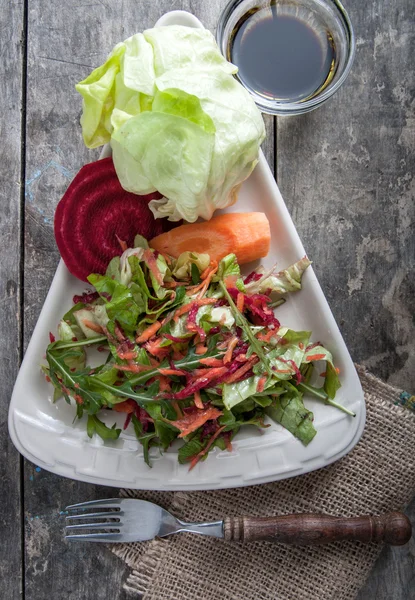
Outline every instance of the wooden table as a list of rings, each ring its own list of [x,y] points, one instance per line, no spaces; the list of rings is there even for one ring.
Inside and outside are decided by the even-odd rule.
[[[115,490],[70,481],[50,474],[21,459],[7,435],[7,412],[14,379],[58,262],[52,226],[55,207],[76,170],[99,155],[84,148],[79,125],[81,102],[73,86],[103,61],[116,42],[153,25],[164,12],[178,8],[192,11],[213,31],[225,0],[88,0],[25,0],[21,2],[0,1],[2,76],[1,91],[1,208],[0,231],[3,242],[0,264],[2,326],[0,407],[2,511],[0,521],[0,597],[9,600],[126,598],[121,586],[128,570],[103,546],[64,545],[59,511],[68,503],[113,495]],[[413,0],[348,0],[347,5],[357,35],[357,58],[350,77],[338,94],[322,108],[303,117],[274,119],[265,117],[268,134],[264,149],[292,216],[355,361],[366,364],[374,374],[413,392],[415,387],[414,336],[414,169],[415,165],[414,72],[415,41]],[[360,600],[407,600],[415,597],[413,564],[415,543],[401,549],[386,549],[361,595]],[[415,504],[408,510],[415,517]]]

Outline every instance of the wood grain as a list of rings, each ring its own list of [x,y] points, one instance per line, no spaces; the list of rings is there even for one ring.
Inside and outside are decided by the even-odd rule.
[[[410,335],[415,293],[410,273],[414,265],[413,207],[414,121],[411,112],[414,85],[412,64],[414,11],[411,0],[394,0],[390,2],[349,0],[347,6],[357,30],[358,56],[348,83],[330,103],[312,114],[294,119],[278,119],[276,143],[273,117],[265,117],[268,136],[263,148],[270,164],[276,164],[279,184],[355,359],[364,360],[375,373],[413,390],[415,368]],[[25,345],[29,340],[58,261],[52,230],[54,209],[72,177],[83,163],[96,159],[98,153],[84,148],[79,127],[81,104],[73,86],[104,60],[114,44],[139,30],[152,26],[165,11],[182,8],[196,14],[212,32],[226,0],[141,0],[101,0],[97,2],[28,0],[29,19],[24,290]],[[62,510],[67,503],[114,495],[114,490],[70,481],[36,469],[26,462],[25,483],[26,600],[40,600],[58,597],[71,599],[126,598],[121,586],[126,573],[125,566],[101,546],[70,547],[62,541]],[[7,91],[1,91],[3,104],[9,108],[2,153],[2,201],[8,218],[0,221],[1,233],[7,235],[8,251],[0,267],[3,304],[5,312],[4,357],[8,378],[1,392],[8,399],[18,358],[17,349],[18,326],[15,315],[18,311],[18,193],[20,138],[20,56],[17,38],[21,30],[22,4],[2,2],[2,54],[12,66],[7,73]],[[3,542],[6,538],[7,558],[0,559],[2,597],[13,600],[19,596],[19,461],[6,435],[4,420],[6,411],[4,402],[0,409],[4,432],[2,439],[2,482],[7,481],[5,519],[0,524]],[[415,597],[410,583],[412,574],[413,541],[411,549],[389,549],[360,600],[405,600]],[[10,30],[16,35],[11,45],[7,36]]]
[[[395,512],[384,515],[378,516],[362,516],[350,518],[335,517],[321,514],[297,514],[268,517],[228,517],[224,519],[224,537],[226,541],[243,542],[265,541],[296,545],[318,545],[347,540],[359,541],[366,543],[384,543],[396,546],[407,544],[412,534],[412,526],[407,516],[402,513]]]
[[[24,23],[22,4],[0,0],[0,40],[1,70],[0,103],[2,108],[0,119],[1,142],[0,149],[0,237],[2,241],[2,255],[0,263],[0,294],[1,318],[3,329],[0,350],[0,478],[1,500],[0,533],[0,596],[9,600],[16,600],[20,597],[22,586],[22,558],[20,492],[20,472],[21,460],[8,435],[7,427],[8,407],[14,381],[17,375],[20,358],[20,331],[21,327],[19,266],[20,260],[20,213],[21,125],[23,41],[21,37]]]

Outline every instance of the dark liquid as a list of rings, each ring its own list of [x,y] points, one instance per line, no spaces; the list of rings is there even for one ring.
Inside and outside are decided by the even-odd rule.
[[[281,101],[293,101],[304,100],[312,97],[329,83],[334,74],[335,56],[335,49],[330,33],[309,13],[305,11],[278,12],[274,9],[256,9],[243,17],[234,30],[228,59],[240,68],[237,76],[245,87],[268,99],[277,99]]]

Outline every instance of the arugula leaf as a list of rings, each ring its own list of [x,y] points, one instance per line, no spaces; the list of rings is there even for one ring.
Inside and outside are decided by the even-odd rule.
[[[355,417],[357,414],[336,402],[327,395],[323,388],[317,388],[312,386],[307,383],[302,382],[298,385],[298,389],[305,393],[308,393],[313,396],[323,401],[327,404],[339,409],[350,416]]]
[[[178,449],[178,460],[180,464],[184,464],[188,462],[195,456],[201,452],[206,446],[210,438],[206,438],[202,443],[198,437],[194,437],[188,441],[182,446]]]
[[[192,283],[195,285],[199,284],[201,280],[200,277],[200,273],[198,268],[196,264],[195,263],[191,263],[191,275]]]
[[[151,468],[149,457],[149,453],[150,445],[156,436],[155,432],[144,432],[142,425],[138,418],[133,414],[132,417],[132,421],[136,437],[138,441],[142,444],[143,448],[143,454],[144,460],[149,467]]]
[[[264,423],[264,415],[263,410],[259,409],[255,410],[254,412],[250,411],[250,415],[245,419],[242,415],[237,419],[233,413],[229,410],[225,409],[223,415],[219,417],[218,421],[221,426],[225,426],[224,432],[228,432],[230,431],[239,430],[243,426],[251,425],[260,428],[266,427]]]
[[[289,387],[286,394],[275,398],[270,406],[265,408],[265,412],[270,418],[279,423],[289,431],[305,445],[311,442],[311,441],[317,433],[313,425],[313,413],[305,408],[302,398],[302,394],[291,384],[287,384]]]
[[[112,440],[118,439],[122,429],[116,429],[115,425],[111,428],[107,427],[96,415],[88,415],[87,428],[87,435],[91,438],[95,432],[104,440],[114,439]]]

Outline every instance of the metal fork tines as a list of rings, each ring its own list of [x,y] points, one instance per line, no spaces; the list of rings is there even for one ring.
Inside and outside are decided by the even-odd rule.
[[[67,524],[65,528],[66,532],[65,539],[72,541],[111,542],[117,542],[123,537],[122,532],[124,525],[120,522],[124,514],[120,504],[120,499],[116,498],[112,499],[98,500],[71,505],[65,508],[70,513],[66,518]],[[97,512],[84,512],[87,510],[93,510],[95,509],[101,509]],[[74,520],[76,524],[69,524]]]

